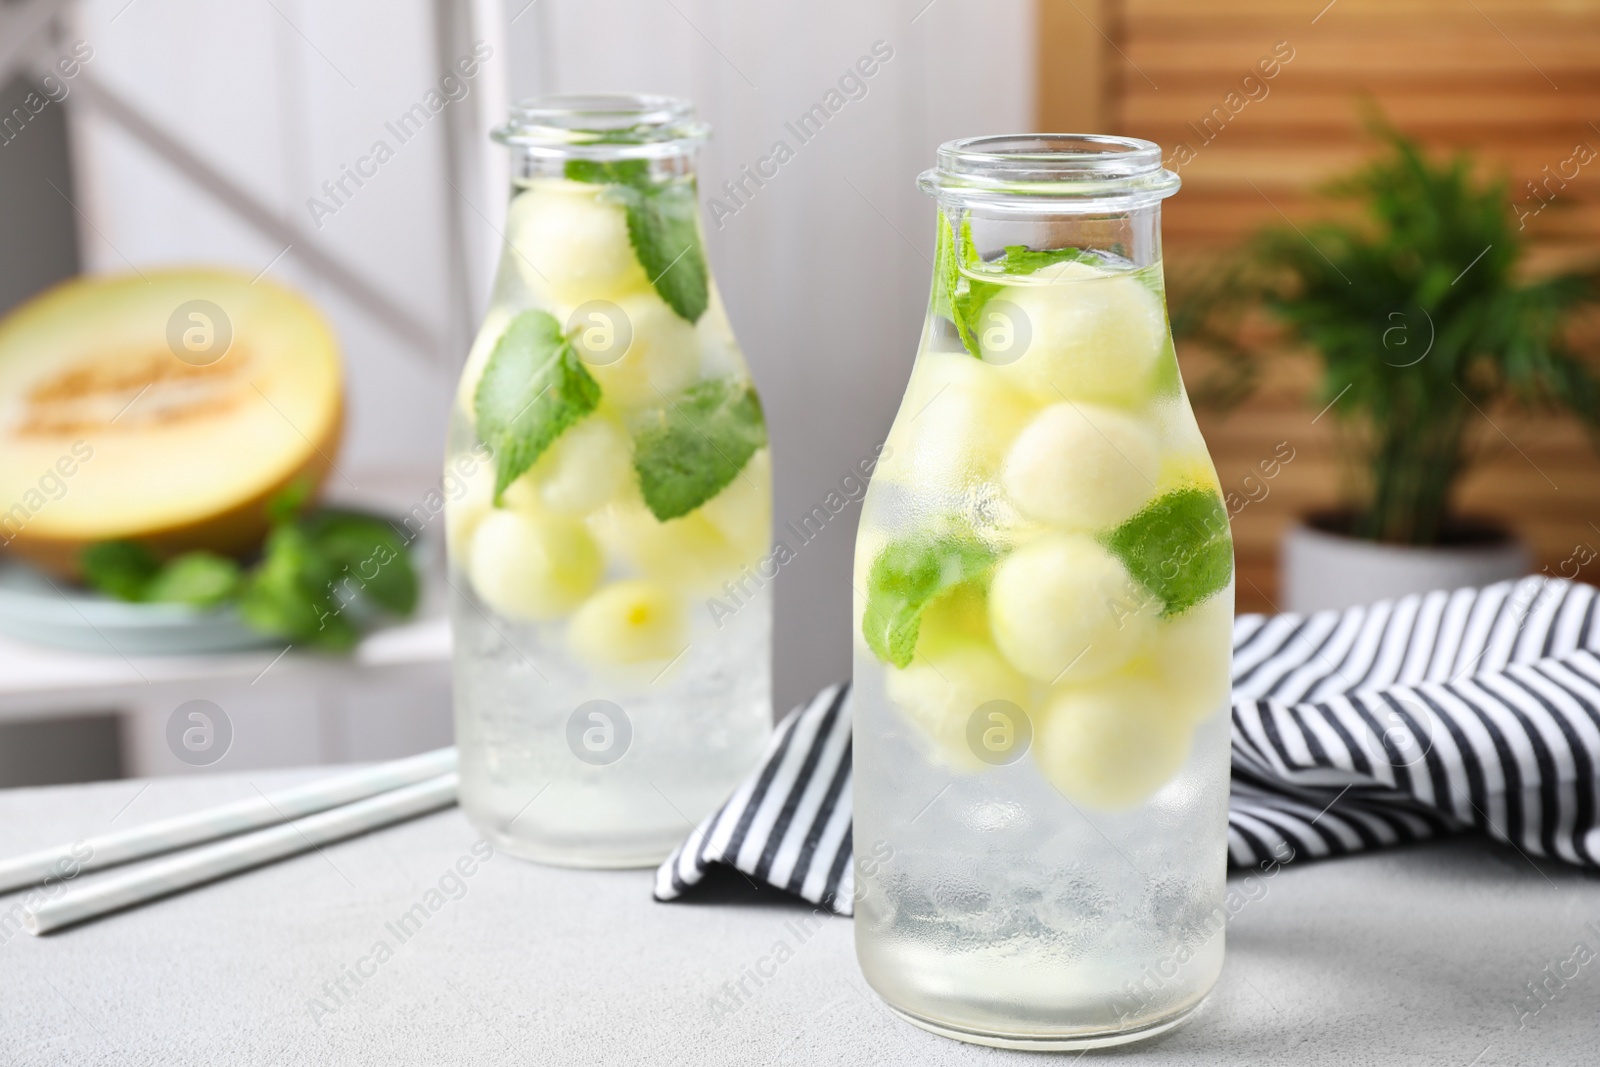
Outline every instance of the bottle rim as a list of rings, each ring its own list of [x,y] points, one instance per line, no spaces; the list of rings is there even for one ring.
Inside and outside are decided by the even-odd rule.
[[[1096,134],[1049,133],[988,135],[947,141],[938,149],[936,166],[919,175],[919,188],[932,197],[966,203],[1002,205],[1024,199],[1032,209],[1058,203],[1075,211],[1105,207],[1112,210],[1162,200],[1179,190],[1180,176],[1162,166],[1161,146],[1144,139]]]
[[[696,119],[693,104],[680,98],[654,94],[612,93],[548,94],[513,103],[507,122],[491,132],[493,140],[535,155],[608,160],[657,158],[688,152],[710,137],[710,126]]]

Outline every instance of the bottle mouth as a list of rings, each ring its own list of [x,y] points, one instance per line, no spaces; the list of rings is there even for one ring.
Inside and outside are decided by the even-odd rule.
[[[920,174],[919,187],[931,196],[964,204],[1006,205],[1025,200],[1027,211],[1053,205],[1076,211],[1091,210],[1111,201],[1117,209],[1157,202],[1175,193],[1181,183],[1177,174],[1163,168],[1160,146],[1148,140],[1104,135],[1072,134],[1026,134],[973,137],[947,141],[938,150],[936,167]]]
[[[696,119],[692,103],[678,98],[649,94],[573,94],[536,97],[514,103],[507,122],[492,132],[493,140],[538,155],[604,160],[661,158],[691,150],[709,137],[711,127]]]

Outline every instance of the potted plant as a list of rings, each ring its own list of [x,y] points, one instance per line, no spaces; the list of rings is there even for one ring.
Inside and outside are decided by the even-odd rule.
[[[1512,218],[1506,182],[1476,179],[1466,154],[1435,162],[1404,134],[1378,125],[1389,151],[1328,189],[1333,195],[1359,203],[1363,218],[1265,230],[1246,244],[1243,254],[1191,290],[1174,315],[1174,330],[1221,358],[1198,392],[1201,402],[1234,404],[1252,390],[1263,361],[1297,349],[1313,353],[1322,371],[1313,401],[1333,422],[1346,472],[1343,507],[1306,516],[1283,544],[1283,607],[1294,612],[1344,606],[1428,590],[1482,584],[1527,572],[1531,561],[1527,548],[1500,524],[1458,514],[1453,492],[1477,456],[1470,429],[1505,405],[1572,411],[1592,429],[1600,426],[1600,380],[1567,338],[1570,317],[1594,297],[1596,274],[1567,272],[1530,280],[1520,270],[1525,241]],[[1277,329],[1249,329],[1246,319],[1260,309]]]

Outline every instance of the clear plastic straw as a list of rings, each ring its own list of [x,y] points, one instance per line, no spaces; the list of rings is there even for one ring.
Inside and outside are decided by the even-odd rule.
[[[25,929],[36,936],[137,905],[236,873],[453,804],[456,798],[457,774],[452,772],[305,817],[192,849],[74,888],[24,914]]]
[[[193,813],[44,849],[0,862],[0,894],[48,881],[63,881],[84,872],[101,869],[298,818],[453,771],[456,766],[456,748],[450,747],[349,772]]]

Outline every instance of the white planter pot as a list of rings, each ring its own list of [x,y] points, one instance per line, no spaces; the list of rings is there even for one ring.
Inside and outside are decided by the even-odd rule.
[[[1532,569],[1532,555],[1525,544],[1510,535],[1502,542],[1462,546],[1424,547],[1388,545],[1329,533],[1301,522],[1291,527],[1284,540],[1280,556],[1281,609],[1297,613],[1362,605],[1414,593],[1485,585],[1526,574]]]

